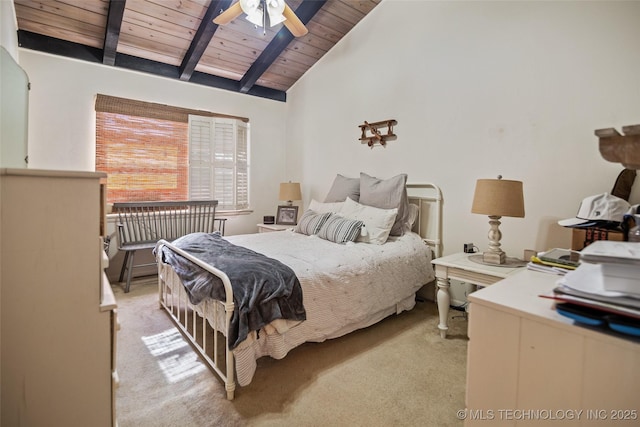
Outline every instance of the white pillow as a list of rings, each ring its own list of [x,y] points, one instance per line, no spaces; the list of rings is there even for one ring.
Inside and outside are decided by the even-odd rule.
[[[313,198],[308,208],[309,209],[314,211],[317,213],[327,213],[325,212],[335,213],[339,212],[344,204],[344,202],[338,202],[326,203],[319,202],[314,199]]]
[[[376,244],[384,244],[387,240],[397,215],[398,208],[384,209],[363,205],[347,197],[339,214],[350,219],[361,220],[364,224],[357,241],[362,242]]]

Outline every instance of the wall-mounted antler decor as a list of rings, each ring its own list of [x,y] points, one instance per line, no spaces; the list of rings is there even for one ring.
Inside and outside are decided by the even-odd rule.
[[[595,130],[595,135],[599,137],[599,151],[604,159],[611,162],[618,162],[628,169],[640,169],[640,125],[622,126],[623,135],[613,128]]]
[[[393,126],[397,124],[397,120],[393,120],[388,120],[371,123],[364,121],[363,125],[358,125],[361,130],[361,136],[359,139],[362,143],[367,145],[372,148],[378,142],[381,146],[385,146],[387,141],[396,139],[397,138],[393,131]],[[386,127],[386,133],[382,132],[378,129]]]

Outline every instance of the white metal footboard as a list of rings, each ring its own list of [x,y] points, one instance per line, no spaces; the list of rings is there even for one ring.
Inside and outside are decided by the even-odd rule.
[[[160,306],[169,314],[170,318],[199,354],[204,362],[224,381],[228,399],[233,401],[235,388],[235,365],[233,352],[229,350],[228,333],[231,318],[234,310],[233,293],[230,281],[227,275],[221,271],[205,263],[164,240],[160,240],[157,244],[155,250],[158,268],[159,298]],[[211,301],[205,313],[198,307],[191,304],[180,280],[172,268],[168,265],[162,262],[162,247],[166,247],[189,260],[219,278],[224,285],[226,301]],[[224,311],[224,322],[216,321]]]

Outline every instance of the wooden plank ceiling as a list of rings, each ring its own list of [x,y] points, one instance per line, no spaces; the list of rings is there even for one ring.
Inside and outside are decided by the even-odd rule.
[[[18,24],[18,39],[21,47],[113,66],[131,69],[286,102],[286,91],[366,15],[382,0],[285,0],[310,31],[304,37],[295,38],[283,24],[265,28],[257,27],[245,19],[244,14],[224,26],[215,25],[211,20],[237,0],[14,0]]]

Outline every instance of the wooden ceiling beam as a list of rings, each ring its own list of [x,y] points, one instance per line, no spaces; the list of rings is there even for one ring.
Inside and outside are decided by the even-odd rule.
[[[103,64],[113,66],[115,62],[119,37],[125,8],[126,0],[109,0],[109,6],[104,40],[103,53]]]
[[[294,38],[293,34],[284,26],[276,35],[271,42],[251,66],[240,81],[240,93],[248,93],[256,82],[279,56]],[[327,0],[305,0],[295,11],[296,16],[306,25],[323,6]]]
[[[67,41],[22,30],[18,30],[18,42],[20,47],[33,50],[95,63],[100,63],[103,55],[101,49]],[[173,79],[178,79],[179,75],[178,67],[125,54],[118,54],[115,67],[133,70]],[[239,81],[198,72],[196,70],[189,82],[239,93]],[[286,92],[255,85],[246,94],[282,102],[286,102]]]
[[[227,10],[233,0],[213,0],[209,6],[192,41],[188,50],[185,55],[179,68],[180,76],[180,80],[189,81],[193,73],[202,56],[209,44],[219,25],[213,23],[213,19],[219,14],[221,10]]]

